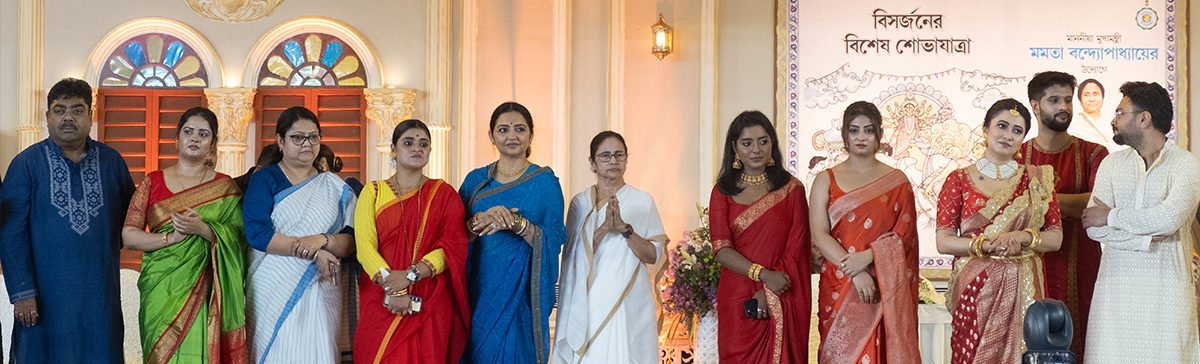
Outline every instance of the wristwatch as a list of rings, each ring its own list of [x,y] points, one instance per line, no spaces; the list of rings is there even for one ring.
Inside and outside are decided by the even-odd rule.
[[[409,281],[414,283],[418,281],[420,279],[420,275],[415,264],[406,269],[408,270],[406,277]]]
[[[633,233],[633,230],[631,225],[630,224],[626,224],[626,231],[621,233],[622,236],[626,239],[630,238]]]

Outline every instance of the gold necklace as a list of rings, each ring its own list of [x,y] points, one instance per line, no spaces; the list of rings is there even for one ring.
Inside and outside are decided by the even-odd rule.
[[[527,160],[522,166],[516,170],[511,172],[505,171],[501,168],[499,162],[497,162],[496,166],[497,171],[501,176],[510,178],[519,176],[524,173],[524,172],[528,167],[531,163]]]
[[[389,185],[394,184],[395,189],[398,193],[398,197],[403,196],[422,187],[426,181],[426,177],[422,175],[417,184],[412,187],[406,187],[399,183],[398,176],[393,174],[393,177],[388,181]]]
[[[178,167],[173,171],[173,172],[177,181],[183,189],[180,191],[189,189],[194,187],[202,183],[206,177],[208,171],[207,169],[203,170],[198,181],[190,186],[184,184],[184,180],[182,175],[178,171]]]
[[[765,173],[761,174],[757,176],[749,176],[743,173],[740,178],[741,182],[745,185],[750,186],[758,186],[763,184],[767,181],[767,177]]]

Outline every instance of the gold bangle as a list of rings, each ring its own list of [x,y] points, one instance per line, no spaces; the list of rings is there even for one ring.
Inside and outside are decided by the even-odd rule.
[[[171,245],[168,240],[168,234],[170,233],[164,232],[162,235],[162,242],[165,248],[166,247]]]
[[[391,293],[387,294],[392,297],[400,297],[408,294],[408,289],[407,288]]]
[[[969,256],[973,258],[980,257],[984,256],[983,249],[983,241],[986,239],[982,233],[972,238],[969,244],[968,250]]]
[[[1036,251],[1037,247],[1040,245],[1041,241],[1039,232],[1031,228],[1028,228],[1023,231],[1029,232],[1032,236],[1030,243],[1026,248],[1032,251]]]
[[[764,267],[753,262],[748,272],[748,276],[752,281],[759,282],[760,280],[760,275],[761,271]]]

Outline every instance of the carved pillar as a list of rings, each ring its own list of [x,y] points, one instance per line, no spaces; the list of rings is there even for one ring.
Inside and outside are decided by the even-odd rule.
[[[217,115],[219,123],[216,167],[216,171],[232,176],[242,175],[246,167],[245,163],[245,153],[247,146],[246,138],[250,121],[254,113],[253,105],[255,90],[251,88],[208,88],[204,89],[208,102],[208,107]]]
[[[457,184],[457,181],[450,181],[450,156],[454,154],[449,148],[448,138],[451,128],[451,91],[453,56],[452,48],[453,24],[453,7],[451,3],[443,0],[428,0],[426,4],[427,12],[427,49],[426,78],[428,101],[428,114],[426,122],[431,131],[432,155],[426,171],[431,178],[441,178]]]
[[[386,178],[392,175],[394,171],[390,164],[391,154],[391,138],[393,130],[398,123],[406,119],[411,118],[415,101],[416,90],[407,88],[370,88],[364,90],[367,106],[366,116],[375,123],[378,133],[378,141],[376,145],[378,154],[379,172],[378,179]],[[443,154],[434,149],[431,156],[427,171],[432,171],[431,167],[434,165],[435,156]],[[437,145],[437,139],[431,136],[435,149]],[[440,176],[430,173],[429,178],[441,178]],[[430,124],[431,132],[434,127]]]
[[[18,112],[18,124],[16,128],[19,145],[21,150],[41,140],[44,121],[41,106],[44,99],[42,83],[43,56],[44,12],[43,0],[21,0],[18,5]]]

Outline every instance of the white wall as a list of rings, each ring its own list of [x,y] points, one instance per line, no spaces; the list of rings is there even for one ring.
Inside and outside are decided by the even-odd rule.
[[[15,129],[17,124],[17,82],[18,65],[17,61],[18,1],[0,1],[0,172],[4,174],[11,159],[19,152]]]

